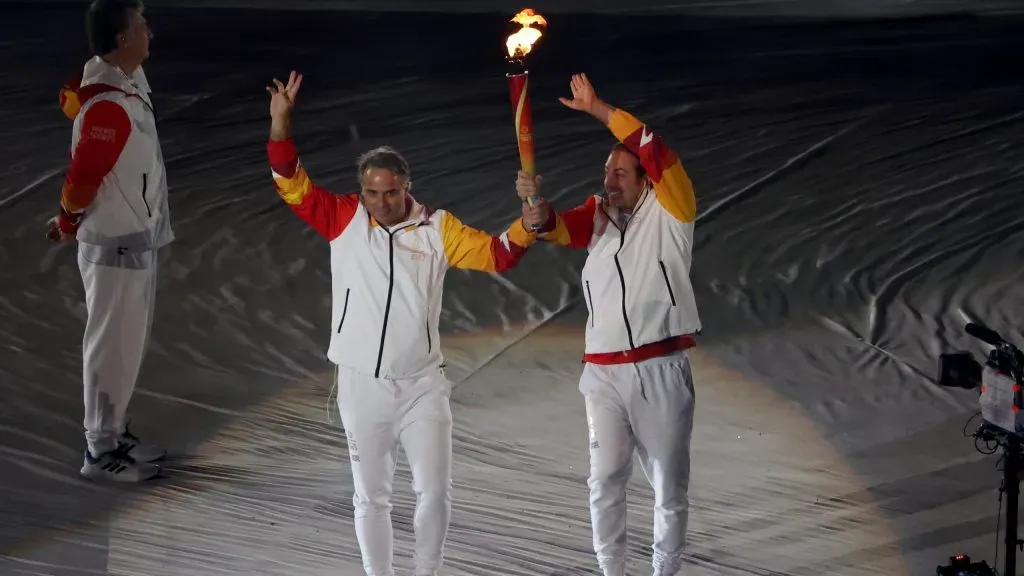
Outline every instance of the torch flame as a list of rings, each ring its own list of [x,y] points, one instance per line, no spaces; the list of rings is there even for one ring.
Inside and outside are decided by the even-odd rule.
[[[520,24],[523,28],[508,36],[506,43],[509,59],[521,58],[527,55],[531,50],[533,45],[542,35],[541,30],[531,27],[536,24],[542,27],[547,26],[547,21],[540,15],[535,13],[533,9],[526,8],[515,15],[510,21]]]

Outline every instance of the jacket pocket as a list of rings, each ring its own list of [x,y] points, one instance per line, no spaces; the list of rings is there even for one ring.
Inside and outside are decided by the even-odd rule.
[[[667,270],[665,265],[663,261],[659,260],[659,263],[665,283],[667,290],[671,300],[672,306],[676,306],[676,302],[669,278],[667,274]]]
[[[344,302],[342,314],[337,329],[337,333],[341,333],[342,328],[344,324],[347,313],[347,307],[349,299],[350,289],[346,289]]]
[[[589,281],[585,281],[586,297],[587,305],[590,318],[590,324],[592,328],[594,325],[594,315],[595,313],[593,301],[591,293]]]
[[[151,209],[146,196],[148,187],[148,174],[144,172],[142,175],[142,199],[146,208],[148,217],[152,217]]]

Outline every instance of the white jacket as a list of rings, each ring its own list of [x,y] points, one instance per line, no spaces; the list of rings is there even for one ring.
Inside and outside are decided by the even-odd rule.
[[[615,110],[608,126],[618,139],[640,157],[641,163],[652,180],[654,188],[644,191],[630,219],[620,227],[618,211],[594,196],[578,207],[554,216],[543,229],[540,238],[573,247],[586,247],[589,253],[581,275],[582,287],[589,311],[585,349],[587,354],[624,353],[673,338],[698,333],[701,327],[690,278],[696,205],[692,186],[677,157],[660,139],[637,119],[622,110]]]
[[[71,162],[82,137],[83,119],[90,108],[100,101],[111,101],[121,106],[131,120],[131,132],[113,168],[105,177],[93,201],[87,205],[76,238],[101,263],[118,266],[116,254],[147,252],[167,244],[174,239],[169,217],[166,174],[148,82],[141,68],[130,78],[119,69],[107,63],[98,56],[85,63],[80,86],[62,94],[62,107],[74,121],[71,145]]]
[[[329,241],[333,297],[330,343],[327,355],[332,362],[379,378],[399,379],[420,377],[444,363],[439,344],[439,325],[444,278],[450,267],[500,273],[516,265],[537,236],[524,228],[519,218],[499,237],[468,227],[446,210],[433,211],[411,200],[409,220],[387,228],[374,221],[356,194],[336,195],[312,183],[299,160],[292,140],[268,142],[268,151],[277,192],[291,209]]]

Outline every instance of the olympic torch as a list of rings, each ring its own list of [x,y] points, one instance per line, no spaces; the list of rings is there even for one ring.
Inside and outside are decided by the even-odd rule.
[[[513,70],[506,74],[514,116],[521,166],[522,170],[531,175],[535,175],[534,143],[532,133],[532,119],[529,95],[529,72],[525,63],[525,58],[530,52],[534,43],[541,37],[542,31],[532,26],[537,25],[543,27],[547,25],[546,19],[527,7],[514,16],[510,21],[522,25],[519,30],[509,35],[506,41],[508,61]],[[531,206],[536,202],[536,198],[531,196],[526,199]]]

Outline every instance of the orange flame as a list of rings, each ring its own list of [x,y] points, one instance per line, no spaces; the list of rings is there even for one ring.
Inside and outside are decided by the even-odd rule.
[[[540,15],[535,13],[533,9],[526,8],[515,15],[510,21],[520,24],[522,28],[516,32],[508,36],[506,42],[509,58],[521,58],[526,56],[531,50],[533,45],[542,35],[541,30],[531,27],[536,24],[542,27],[547,26],[547,21]]]

